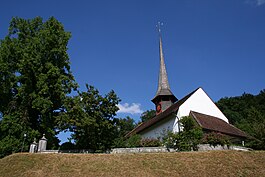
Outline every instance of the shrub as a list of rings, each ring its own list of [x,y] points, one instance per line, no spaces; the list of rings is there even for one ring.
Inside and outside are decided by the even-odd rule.
[[[64,143],[60,146],[60,150],[72,150],[77,149],[76,145],[70,142],[66,142]]]
[[[196,123],[193,118],[192,118],[188,116],[182,118],[179,123],[182,125],[183,129],[183,131],[176,133],[174,133],[170,131],[167,132],[162,139],[163,140],[163,144],[168,148],[173,148],[178,150],[179,151],[183,151],[198,150],[197,145],[200,143],[203,133],[200,127],[197,126]]]
[[[176,140],[179,139],[178,136],[178,134],[171,132],[173,131],[168,131],[166,132],[165,132],[162,138],[162,143],[165,147],[170,148],[174,148],[175,150],[176,146]]]
[[[152,138],[143,138],[142,140],[141,138],[140,145],[143,147],[157,147],[161,146],[162,142],[161,144],[160,140]]]
[[[129,148],[136,147],[140,147],[141,145],[141,136],[137,134],[136,134],[134,135],[133,135],[126,140],[125,145],[125,146]]]
[[[202,143],[206,144],[210,144],[210,145],[215,147],[215,146],[219,145],[223,146],[226,145],[230,145],[230,142],[228,138],[226,138],[228,137],[220,133],[214,132],[210,132],[212,133],[204,134],[202,141]]]

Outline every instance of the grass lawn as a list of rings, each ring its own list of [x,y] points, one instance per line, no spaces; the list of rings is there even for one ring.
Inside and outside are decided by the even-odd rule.
[[[143,177],[148,176],[186,176],[184,177],[195,176],[205,177],[212,176],[244,176],[249,177],[256,176],[260,177],[265,175],[265,151],[252,151],[248,152],[234,151],[208,151],[206,152],[192,152],[170,153],[156,153],[134,154],[37,154],[19,153],[8,156],[0,160],[0,176],[7,177],[18,176],[27,177],[52,176],[56,177],[65,176],[69,177],[76,176],[139,176]]]

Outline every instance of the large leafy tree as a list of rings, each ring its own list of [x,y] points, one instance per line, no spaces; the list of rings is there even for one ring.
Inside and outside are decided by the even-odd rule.
[[[73,132],[72,137],[75,143],[77,148],[82,149],[89,149],[94,151],[99,150],[104,151],[110,149],[113,144],[114,139],[118,136],[117,131],[117,127],[118,119],[114,118],[119,108],[117,106],[120,100],[113,90],[104,96],[101,95],[97,89],[90,85],[86,85],[87,91],[83,92],[78,92],[78,95],[68,99],[65,109],[67,110],[67,114],[61,114],[61,122],[60,120],[61,127],[70,127],[69,130]]]
[[[58,140],[55,136],[58,129],[58,112],[63,111],[63,105],[69,93],[77,87],[70,69],[70,64],[67,52],[67,45],[70,38],[70,33],[65,31],[63,25],[53,17],[44,22],[39,16],[31,20],[27,20],[20,18],[13,18],[10,23],[8,35],[0,42],[0,83],[1,87],[0,92],[0,111],[2,115],[0,127],[0,146],[5,143],[6,148],[8,152],[17,151],[24,133],[28,134],[28,140],[32,141],[33,137],[39,138],[43,132],[48,139],[48,147],[50,148],[58,146]]]

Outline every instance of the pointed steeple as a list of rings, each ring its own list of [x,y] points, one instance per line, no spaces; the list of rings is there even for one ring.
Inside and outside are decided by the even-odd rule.
[[[170,86],[169,86],[167,73],[165,64],[164,60],[162,44],[162,38],[160,28],[159,29],[159,46],[160,62],[160,67],[159,78],[158,89],[156,95],[160,95],[161,93],[161,92],[168,95],[168,94],[172,94],[170,90]]]
[[[152,101],[156,106],[157,114],[158,114],[166,109],[176,101],[177,101],[177,99],[173,94],[170,89],[165,63],[163,54],[162,41],[161,28],[160,30],[161,23],[158,23],[157,28],[158,26],[159,40],[159,47],[160,65],[159,77],[158,88],[155,96],[152,100]]]

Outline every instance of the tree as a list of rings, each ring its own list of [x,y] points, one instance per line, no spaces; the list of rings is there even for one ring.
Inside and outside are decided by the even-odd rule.
[[[10,23],[8,35],[1,41],[0,48],[0,83],[1,87],[0,92],[0,111],[2,115],[2,120],[0,126],[0,143],[5,144],[9,144],[18,151],[18,143],[22,141],[24,132],[28,134],[28,139],[32,141],[34,137],[40,137],[43,132],[48,139],[48,148],[57,148],[59,140],[55,136],[58,132],[58,111],[65,111],[62,109],[68,94],[78,87],[70,70],[70,64],[67,52],[67,45],[70,38],[70,33],[65,31],[62,24],[53,17],[49,18],[45,23],[39,16],[31,20],[27,20],[20,18],[13,18]],[[6,133],[7,126],[15,129],[11,130],[10,134]],[[9,136],[13,136],[11,142],[7,142],[5,138]],[[20,128],[14,127],[18,123]]]
[[[116,120],[117,122],[117,129],[119,133],[118,132],[119,136],[117,137],[123,137],[128,133],[135,128],[136,125],[134,119],[128,116],[125,118],[121,118]]]
[[[125,135],[129,133],[130,131],[134,129],[136,125],[134,119],[130,118],[132,117],[127,116],[126,118],[122,118],[116,119],[116,137],[113,144],[113,147],[117,147],[117,148],[121,147],[125,147],[126,145],[126,140]]]
[[[221,98],[216,104],[226,116],[229,120],[229,122],[233,124],[254,138],[246,143],[249,147],[256,149],[265,149],[265,126],[264,128],[265,122],[265,90],[263,90],[257,95],[253,95],[245,93],[241,96],[226,98]]]
[[[149,120],[154,117],[155,117],[156,113],[156,111],[151,109],[149,110],[148,110],[142,113],[140,117],[141,118],[141,122],[145,122]]]
[[[248,132],[249,135],[253,137],[246,145],[247,145],[255,149],[265,149],[265,115],[255,107],[250,107],[247,111],[247,116],[242,119],[241,121],[237,122],[236,126],[240,128],[242,130]]]
[[[189,116],[184,116],[186,117],[182,117],[179,122],[180,124],[183,129],[182,131],[175,133],[174,133],[171,131],[166,132],[166,134],[162,138],[165,145],[170,148],[174,148],[178,150],[179,151],[183,151],[198,150],[197,146],[200,142],[203,136],[203,132],[202,130],[197,124],[193,118]]]
[[[67,110],[67,117],[64,113],[60,115],[61,119],[60,123],[64,124],[65,122],[70,125],[61,125],[66,127],[70,127],[70,129],[73,133],[72,137],[75,142],[77,148],[84,149],[89,149],[94,151],[99,150],[104,151],[110,149],[113,144],[114,139],[117,137],[117,121],[114,117],[119,108],[117,106],[120,100],[113,90],[104,96],[100,95],[98,90],[93,87],[86,84],[87,92],[78,92],[78,96],[76,96],[72,99],[69,99],[65,109]]]

